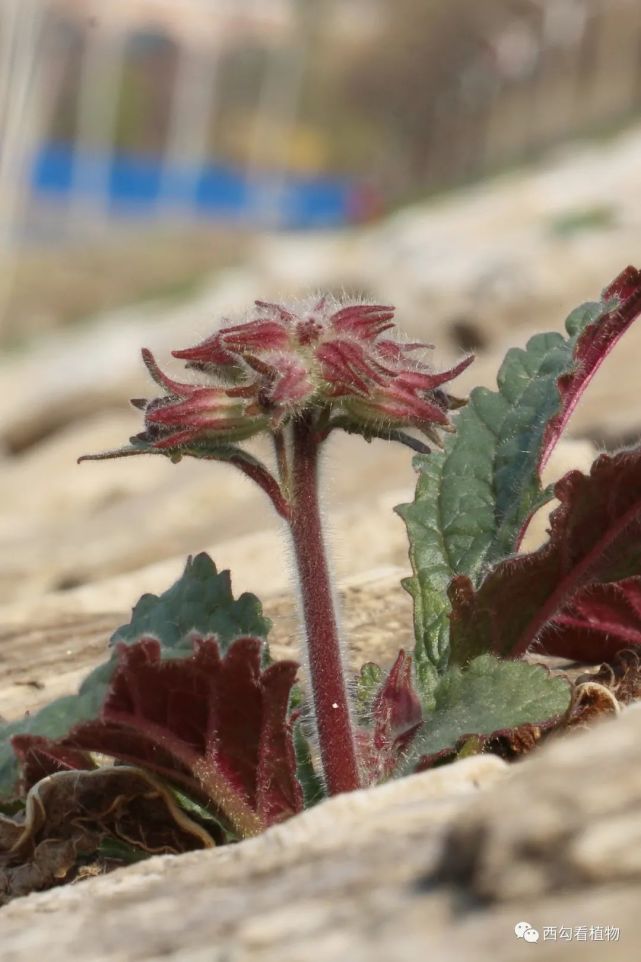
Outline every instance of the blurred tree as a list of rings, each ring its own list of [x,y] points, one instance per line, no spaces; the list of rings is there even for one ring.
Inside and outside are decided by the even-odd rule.
[[[220,53],[219,68],[219,84],[222,92],[210,134],[211,151],[218,159],[244,164],[247,160],[251,131],[260,94],[260,88],[269,51],[254,41],[250,43],[243,41],[227,47]]]
[[[352,116],[362,144],[368,139],[361,133],[364,125],[370,129],[370,147],[377,152],[376,165],[395,189],[425,184],[429,177],[431,167],[439,165],[439,139],[451,133],[453,114],[463,106],[472,118],[490,100],[492,84],[496,82],[496,67],[491,39],[510,18],[532,17],[534,4],[526,0],[420,0],[398,0],[386,7],[380,36],[355,45],[334,74],[336,90],[341,90],[341,107]]]
[[[157,155],[161,154],[166,140],[169,117],[168,105],[171,101],[177,58],[177,45],[170,37],[161,32],[149,31],[134,32],[127,42],[126,65],[123,72],[116,129],[116,147],[130,152]]]

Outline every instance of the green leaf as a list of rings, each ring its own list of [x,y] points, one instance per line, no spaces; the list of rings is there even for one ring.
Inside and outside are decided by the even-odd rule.
[[[229,571],[218,572],[214,563],[205,552],[189,559],[182,577],[162,595],[144,594],[133,609],[131,621],[117,630],[111,638],[112,645],[121,641],[131,645],[143,635],[155,636],[167,652],[176,649],[189,654],[192,650],[189,636],[192,631],[202,635],[213,634],[217,636],[223,655],[233,640],[243,635],[266,638],[271,626],[270,621],[263,616],[261,604],[253,594],[245,593],[236,601],[233,596]]]
[[[98,716],[107,690],[106,684],[97,679],[95,685],[87,687],[76,695],[65,696],[54,701],[33,714],[29,714],[22,718],[0,726],[0,798],[12,798],[18,774],[18,765],[11,743],[11,736],[18,734],[40,735],[55,739],[64,737],[72,727],[79,723],[91,720]]]
[[[359,720],[365,723],[370,721],[371,706],[375,696],[385,679],[385,672],[381,667],[371,661],[363,665],[356,679],[355,706]]]
[[[445,517],[454,514],[452,504],[447,503],[447,491],[441,482],[446,456],[441,452],[426,456],[416,456],[413,461],[415,468],[421,472],[413,504],[400,505],[395,509],[407,526],[409,541],[409,557],[415,576],[403,580],[403,587],[412,595],[414,606],[415,658],[416,670],[429,671],[429,665],[442,672],[447,666],[449,654],[449,602],[447,596],[447,587],[452,577],[454,561],[450,556],[451,524],[446,524]]]
[[[218,572],[215,565],[206,553],[188,559],[183,576],[161,596],[145,594],[133,609],[131,621],[117,630],[112,637],[111,643],[134,644],[142,635],[151,635],[159,640],[163,658],[191,657],[193,649],[191,637],[194,633],[218,636],[221,652],[225,653],[234,639],[243,636],[265,638],[271,625],[263,615],[260,603],[254,595],[247,593],[237,599],[233,598],[229,571]],[[34,714],[0,726],[0,798],[11,796],[17,779],[18,769],[10,739],[15,733],[42,735],[55,740],[63,737],[76,725],[99,717],[108,686],[116,666],[115,653],[110,658],[91,672],[83,681],[77,694],[59,698]],[[268,661],[267,645],[264,644],[263,663]]]
[[[304,730],[303,723],[299,720],[294,724],[293,738],[296,761],[296,775],[302,789],[305,809],[311,808],[326,797],[326,792],[322,780],[316,771],[313,762],[310,742]]]
[[[448,664],[450,604],[444,594],[453,576],[464,574],[477,585],[490,566],[516,551],[525,525],[534,512],[552,498],[551,488],[542,490],[539,473],[586,384],[614,344],[638,315],[641,308],[641,273],[630,267],[605,291],[603,301],[586,304],[574,311],[566,321],[567,339],[557,333],[540,334],[531,338],[524,349],[510,349],[497,376],[497,392],[480,387],[472,391],[468,405],[453,418],[457,433],[447,437],[443,451],[413,458],[419,477],[414,502],[396,509],[407,525],[414,576],[403,583],[414,599],[417,666],[426,661],[441,673]]]
[[[149,858],[149,853],[138,847],[111,836],[107,836],[100,841],[96,854],[101,857],[107,860],[114,860],[128,865],[143,861]]]
[[[454,749],[461,740],[469,736],[489,736],[500,731],[512,729],[525,724],[541,725],[550,722],[565,712],[570,705],[570,686],[564,678],[550,676],[545,668],[520,661],[502,661],[491,655],[483,655],[473,660],[465,669],[454,666],[441,677],[434,692],[435,706],[412,743],[410,752],[398,774],[407,774],[415,770],[429,757],[447,749]]]
[[[191,819],[208,827],[213,825],[220,832],[226,843],[236,842],[240,837],[218,818],[214,812],[179,788],[174,785],[167,784],[166,788],[179,806]]]

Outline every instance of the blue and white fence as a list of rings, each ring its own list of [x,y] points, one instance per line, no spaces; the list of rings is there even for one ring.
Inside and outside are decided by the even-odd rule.
[[[109,156],[81,152],[67,144],[48,144],[39,149],[34,160],[30,190],[36,199],[71,204],[85,201],[99,203],[109,215],[135,218],[173,216],[217,220],[257,226],[264,225],[289,228],[318,228],[339,226],[367,216],[367,192],[363,186],[347,178],[286,175],[252,177],[227,165],[212,163],[203,168],[195,167],[168,168],[160,158],[115,153]]]

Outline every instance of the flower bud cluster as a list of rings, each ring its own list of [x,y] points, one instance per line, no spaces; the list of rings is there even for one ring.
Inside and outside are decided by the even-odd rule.
[[[159,399],[135,403],[144,409],[146,431],[138,438],[158,449],[175,449],[214,442],[234,443],[266,430],[277,431],[287,422],[313,409],[336,418],[347,430],[368,434],[414,427],[436,440],[435,429],[449,430],[449,409],[459,405],[441,387],[464,370],[473,359],[468,356],[452,368],[437,373],[416,354],[430,345],[402,342],[389,334],[394,328],[392,307],[356,302],[343,304],[325,296],[318,301],[286,306],[259,301],[246,323],[224,327],[195,347],[172,352],[200,375],[195,383],[177,382],[161,371],[148,350],[142,354],[152,377],[167,393]]]

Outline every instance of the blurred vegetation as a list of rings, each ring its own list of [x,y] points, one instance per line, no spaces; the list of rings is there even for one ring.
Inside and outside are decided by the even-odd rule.
[[[303,120],[303,144],[314,132],[318,155],[308,150],[309,166],[361,172],[372,170],[373,154],[386,153],[417,169],[423,168],[430,141],[430,121],[436,109],[445,109],[449,89],[457,85],[463,66],[477,56],[491,30],[509,15],[533,9],[531,0],[397,0],[394,5],[360,1],[363,28],[341,32],[330,12],[338,6],[336,0],[301,4],[296,43],[306,43],[306,74],[299,115]],[[119,146],[131,150],[161,152],[165,140],[167,109],[176,67],[176,46],[169,37],[151,32],[134,36],[129,43],[127,68],[124,75],[117,128]],[[265,71],[280,56],[287,56],[289,42],[286,37],[280,47],[253,36],[231,40],[222,52],[215,82],[218,90],[216,116],[211,118],[210,145],[217,158],[238,163],[245,162]],[[59,101],[51,116],[51,139],[72,139],[83,36],[79,29],[69,27],[66,42],[66,60]]]
[[[606,229],[616,225],[616,212],[611,205],[600,204],[582,208],[572,209],[554,217],[550,223],[550,232],[556,237],[569,237],[582,232]]]
[[[526,130],[498,137],[499,164],[507,163],[565,135],[588,132],[641,108],[639,41],[622,50],[635,19],[631,4],[618,0],[396,0],[393,4],[378,0],[298,0],[298,15],[288,35],[231,34],[216,55],[219,69],[212,73],[215,109],[207,122],[211,159],[243,165],[255,158],[261,96],[267,78],[281,71],[287,97],[287,63],[296,49],[303,51],[305,64],[294,126],[286,138],[264,144],[261,163],[302,171],[356,174],[378,183],[390,198],[412,195],[421,187],[441,186],[460,175],[482,175],[490,120],[510,128],[529,104],[531,115],[522,117]],[[179,51],[170,37],[150,31],[130,37],[117,123],[117,143],[123,150],[162,153]],[[84,37],[77,29],[69,34],[60,100],[51,117],[52,138],[70,139]],[[628,97],[617,75],[617,56],[628,60],[636,85]],[[537,114],[560,110],[553,93],[558,80],[564,112],[551,125]],[[497,100],[514,89],[518,101],[493,119]],[[621,88],[608,103],[609,76]],[[584,104],[592,99],[604,101],[591,113]],[[544,75],[552,86],[538,87]],[[344,15],[352,11],[347,30]],[[490,166],[498,160],[490,150]]]
[[[3,346],[10,349],[18,349],[34,336],[63,325],[82,322],[97,313],[144,301],[177,302],[188,299],[214,272],[241,262],[247,241],[240,232],[190,229],[189,230],[124,232],[87,245],[24,250],[17,262],[5,310],[5,338]]]
[[[624,0],[400,0],[298,0],[298,15],[288,34],[232,31],[215,54],[217,68],[211,72],[213,110],[205,121],[209,158],[255,171],[257,166],[306,174],[329,173],[353,176],[365,186],[366,217],[538,156],[548,147],[574,136],[592,135],[638,116],[641,104],[638,8]],[[22,252],[8,312],[9,340],[147,297],[184,297],[206,273],[242,257],[243,239],[224,232],[198,227],[184,231],[95,237],[86,246]],[[129,37],[116,118],[115,143],[122,151],[160,156],[165,148],[180,52],[174,40],[150,27]],[[87,26],[71,21],[60,24],[60,57],[57,99],[49,114],[48,140],[74,142]],[[556,236],[609,226],[611,212],[597,208],[570,212],[547,227]],[[574,38],[549,26],[562,9],[579,14]],[[271,83],[273,97],[264,98]]]

